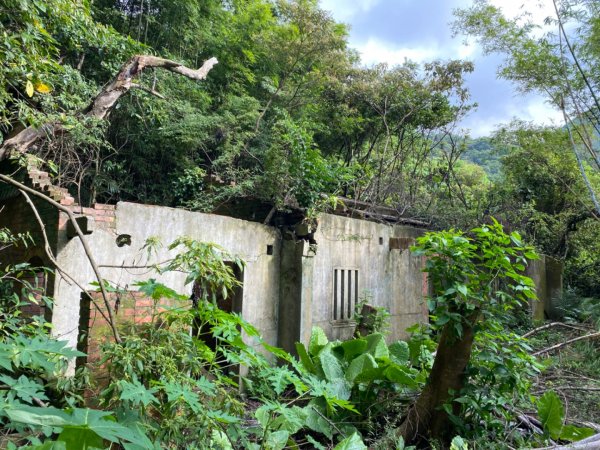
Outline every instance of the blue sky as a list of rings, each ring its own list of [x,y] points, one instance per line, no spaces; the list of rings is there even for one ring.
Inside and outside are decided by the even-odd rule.
[[[469,7],[471,0],[320,0],[321,6],[332,13],[336,20],[350,25],[350,45],[358,50],[364,64],[370,65],[386,61],[389,65],[400,64],[406,59],[418,62],[424,62],[436,59],[466,59],[475,62],[475,72],[467,76],[467,84],[471,92],[472,100],[480,106],[461,123],[462,128],[468,129],[473,137],[488,135],[498,126],[515,118],[542,123],[559,123],[560,115],[536,95],[522,96],[511,83],[496,78],[497,68],[501,61],[500,57],[493,55],[484,57],[478,45],[473,42],[465,44],[465,37],[459,36],[453,39],[450,24],[453,19],[452,11],[456,8]],[[490,0],[497,6],[501,7],[508,17],[514,17],[526,8],[532,19],[540,22],[553,12],[551,0]]]

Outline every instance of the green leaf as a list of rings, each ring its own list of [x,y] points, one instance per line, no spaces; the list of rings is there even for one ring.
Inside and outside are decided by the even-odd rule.
[[[68,450],[65,442],[61,441],[45,441],[43,444],[39,445],[23,447],[19,447],[20,450]]]
[[[13,393],[22,400],[27,403],[31,403],[34,397],[43,400],[47,400],[44,390],[44,386],[34,381],[32,381],[24,375],[22,375],[17,379],[5,375],[0,377],[0,382],[1,382],[9,386],[11,393]]]
[[[367,342],[367,347],[366,351],[372,355],[375,359],[382,358],[389,358],[389,352],[383,334],[379,333],[375,333],[370,335],[365,338]]]
[[[403,364],[407,363],[410,357],[410,351],[408,343],[404,341],[398,341],[391,344],[388,348],[392,361],[398,364]]]
[[[312,373],[316,373],[315,366],[304,345],[304,344],[297,342],[295,345],[300,361],[302,365],[308,372]]]
[[[416,388],[418,385],[414,377],[410,372],[409,369],[403,366],[394,365],[390,365],[384,372],[384,376],[389,380],[396,383],[412,388]]]
[[[452,439],[451,443],[450,450],[468,450],[468,445],[461,436],[456,436]]]
[[[344,377],[344,373],[340,362],[337,357],[333,353],[331,344],[327,344],[319,353],[319,360],[326,379],[329,381],[335,381],[340,379]]]
[[[320,433],[324,435],[330,440],[333,436],[333,432],[334,430],[330,422],[325,419],[316,410],[321,408],[316,404],[315,400],[312,400],[309,405],[304,408],[307,414],[306,422],[306,426],[312,430],[316,432]]]
[[[362,440],[359,434],[355,432],[350,436],[346,438],[336,445],[335,450],[367,450],[367,447]]]
[[[572,442],[581,440],[591,436],[595,434],[595,430],[591,428],[583,427],[579,427],[572,425],[565,425],[562,429],[560,435],[560,439],[567,440]]]
[[[257,408],[254,414],[257,420],[263,428],[266,428],[271,420],[272,416],[273,409],[273,405],[267,403]]]
[[[280,395],[290,383],[290,379],[295,374],[285,367],[274,367],[267,378],[271,383],[271,385],[276,393]]]
[[[345,373],[345,377],[349,382],[353,383],[356,378],[367,370],[376,368],[379,366],[372,355],[368,354],[363,354],[353,360],[350,364]]]
[[[367,347],[367,341],[364,339],[353,339],[351,340],[345,341],[340,344],[340,347],[343,349],[345,361],[349,361],[353,360],[356,356],[364,353]]]
[[[552,391],[548,391],[543,396],[538,399],[538,404],[537,409],[539,418],[542,424],[544,431],[548,433],[553,439],[558,439],[560,435],[563,424],[564,410],[563,404],[557,394]]]
[[[266,440],[266,448],[269,450],[280,450],[286,447],[290,435],[289,431],[281,430],[279,431],[273,432],[269,434]]]
[[[311,356],[316,356],[319,352],[328,342],[327,338],[324,331],[319,327],[313,327],[311,335],[309,342],[309,346],[308,351]]]
[[[86,426],[65,426],[56,440],[64,442],[68,450],[85,450],[93,448],[101,449],[105,447],[103,440],[99,435]]]
[[[139,288],[139,291],[150,297],[154,300],[159,300],[164,298],[171,299],[179,300],[183,301],[188,300],[188,297],[177,293],[176,291],[168,287],[161,283],[157,283],[155,279],[150,279],[146,281],[141,281],[133,284]]]
[[[4,411],[11,421],[22,423],[27,425],[40,426],[61,427],[70,423],[71,419],[70,415],[59,409],[52,407],[43,408],[20,405],[8,408]]]
[[[121,380],[118,384],[121,389],[120,400],[130,401],[135,405],[143,404],[145,407],[152,403],[158,403],[158,401],[153,394],[159,389],[155,388],[148,389],[136,379],[131,382]]]
[[[314,449],[319,450],[327,450],[327,448],[322,444],[317,441],[310,435],[306,435],[306,437],[307,441],[311,444]]]
[[[213,429],[211,433],[211,443],[210,448],[217,450],[233,450],[231,443],[226,434],[221,430],[217,429]]]

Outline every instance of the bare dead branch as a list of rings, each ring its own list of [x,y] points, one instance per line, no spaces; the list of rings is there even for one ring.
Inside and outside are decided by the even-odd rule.
[[[588,332],[589,330],[588,328],[580,327],[559,322],[551,322],[551,323],[543,325],[532,330],[526,333],[521,336],[523,338],[527,338],[541,331],[551,328],[557,327],[561,327],[583,331]]]
[[[131,83],[131,88],[139,89],[144,91],[152,95],[164,100],[165,98],[164,96],[155,90],[151,88],[141,85],[135,83]]]
[[[600,332],[596,332],[568,340],[564,342],[557,344],[537,352],[533,353],[533,356],[537,356],[543,354],[559,349],[563,347],[579,341],[600,338]]]
[[[218,63],[217,59],[213,57],[208,60],[198,69],[191,69],[174,61],[150,55],[136,55],[123,65],[111,82],[105,86],[82,113],[85,116],[101,120],[106,118],[118,100],[133,87],[137,87],[133,81],[145,68],[160,68],[194,80],[204,80],[214,65]],[[11,138],[6,140],[0,147],[0,162],[14,153],[26,153],[28,149],[46,136],[65,131],[60,123],[54,122],[45,124],[38,128],[31,126],[26,128]]]

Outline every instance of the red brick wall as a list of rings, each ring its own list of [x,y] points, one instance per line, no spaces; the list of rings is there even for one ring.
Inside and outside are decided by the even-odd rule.
[[[104,342],[113,338],[111,329],[99,310],[107,312],[100,292],[90,292],[88,296],[84,294],[81,302],[79,331],[80,339],[80,350],[88,354],[87,363],[96,363],[101,358],[101,347]],[[138,291],[127,291],[121,294],[109,293],[109,300],[114,309],[118,303],[115,316],[117,325],[120,329],[129,324],[151,323],[153,310],[155,314],[163,311],[168,307],[175,306],[174,301],[166,300],[155,301]]]
[[[78,206],[75,202],[67,206],[76,215],[84,215],[94,217],[96,228],[100,229],[109,230],[114,232],[116,227],[115,205],[99,204],[94,204],[92,208]],[[66,229],[66,225],[68,220],[68,216],[65,212],[60,214],[59,229]]]

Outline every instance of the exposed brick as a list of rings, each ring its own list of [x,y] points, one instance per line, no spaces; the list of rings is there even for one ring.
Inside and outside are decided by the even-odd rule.
[[[60,201],[60,204],[67,206],[75,205],[74,204],[75,202],[73,197],[68,196],[64,196]]]
[[[115,217],[107,216],[96,216],[95,218],[97,222],[113,222],[115,221]]]
[[[97,210],[115,210],[115,205],[101,204],[96,203],[96,204],[93,205],[93,208]]]

